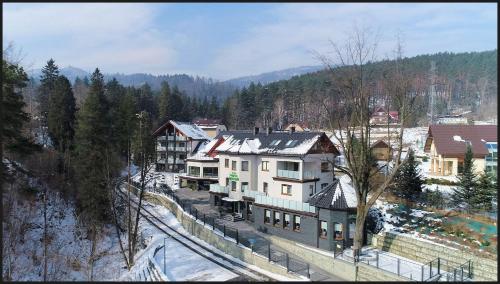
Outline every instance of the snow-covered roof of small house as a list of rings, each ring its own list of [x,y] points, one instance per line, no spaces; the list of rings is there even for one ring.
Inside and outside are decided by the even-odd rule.
[[[194,124],[187,122],[182,122],[171,120],[169,120],[164,124],[157,129],[153,134],[154,135],[158,135],[163,131],[164,131],[168,124],[170,124],[173,126],[184,135],[194,140],[211,140],[212,138],[204,131],[201,128]]]
[[[283,155],[300,156],[307,154],[315,144],[320,141],[328,146],[326,152],[330,152],[339,155],[338,151],[328,138],[323,132],[270,132],[272,133],[260,132],[255,134],[251,131],[229,131],[221,132],[217,137],[224,137],[225,141],[216,148],[219,153],[250,154]]]
[[[335,210],[343,210],[357,207],[357,202],[356,193],[353,187],[350,179],[347,175],[343,175],[332,183],[319,192],[310,197],[308,203],[312,206],[328,209]]]
[[[214,139],[209,142],[205,141],[201,143],[200,142],[199,150],[195,153],[194,154],[187,157],[187,160],[208,161],[218,161],[218,155],[212,156],[209,155],[210,150],[216,145],[218,141],[217,139]]]

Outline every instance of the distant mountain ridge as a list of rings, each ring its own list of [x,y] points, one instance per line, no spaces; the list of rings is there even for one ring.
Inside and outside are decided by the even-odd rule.
[[[252,83],[256,83],[266,84],[282,80],[286,80],[296,76],[321,70],[323,66],[300,66],[302,67],[291,68],[249,76],[241,77],[223,81],[219,81],[209,78],[199,77],[195,77],[185,74],[161,75],[155,75],[143,73],[126,74],[118,73],[109,74],[103,73],[106,82],[115,78],[124,86],[133,86],[137,87],[146,83],[150,85],[153,90],[160,90],[162,81],[168,82],[170,86],[176,86],[182,91],[191,96],[198,97],[206,97],[216,96],[220,98],[224,98],[233,94],[236,89],[246,87]],[[91,73],[80,68],[72,66],[60,68],[60,74],[65,76],[73,83],[78,76],[81,80],[85,77],[90,78]],[[28,74],[38,81],[41,74],[41,69],[35,69]]]
[[[260,83],[263,85],[282,80],[287,80],[295,76],[311,73],[321,70],[325,68],[324,66],[300,66],[276,71],[268,72],[256,75],[240,77],[223,81],[240,88],[247,87],[252,82],[256,84]]]

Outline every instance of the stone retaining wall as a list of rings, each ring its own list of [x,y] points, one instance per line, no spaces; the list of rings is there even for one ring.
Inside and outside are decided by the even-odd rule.
[[[226,239],[222,236],[215,233],[186,214],[184,214],[181,208],[175,203],[166,198],[147,193],[145,193],[144,200],[156,204],[161,205],[169,209],[179,221],[185,230],[200,239],[223,252],[249,264],[254,265],[267,271],[293,279],[304,279],[294,274],[288,273],[286,268],[279,265],[268,262],[267,258],[261,256],[251,252],[250,249],[237,244],[233,241]]]
[[[497,261],[492,259],[482,258],[468,252],[421,240],[414,238],[388,233],[373,236],[372,244],[379,249],[392,253],[423,263],[427,263],[439,257],[447,261],[454,266],[458,266],[464,263],[470,259],[472,263],[473,279],[481,281],[497,281]]]

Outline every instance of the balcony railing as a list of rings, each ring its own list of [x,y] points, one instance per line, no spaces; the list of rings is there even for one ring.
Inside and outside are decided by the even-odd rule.
[[[244,196],[256,199],[256,196],[260,195],[265,196],[267,195],[263,192],[252,190],[247,190],[243,192],[243,196]]]
[[[178,136],[171,135],[167,136],[167,139],[170,141],[174,140],[179,141],[187,141],[186,137],[182,136]]]
[[[203,176],[205,178],[218,178],[218,174],[208,173],[204,173]]]
[[[299,179],[300,178],[300,174],[299,171],[295,171],[285,170],[278,169],[277,177],[283,177],[295,179]]]
[[[166,147],[161,146],[157,146],[157,151],[166,151]]]
[[[229,194],[229,187],[227,186],[222,186],[218,184],[210,184],[210,188],[209,191],[211,192],[218,193],[222,193]]]
[[[187,147],[188,148],[184,147],[176,146],[178,147],[172,146],[168,146],[168,150],[171,151],[179,151],[181,152],[190,151],[190,149],[191,148]]]
[[[293,210],[306,212],[315,213],[315,207],[303,202],[298,201],[288,200],[266,196],[258,194],[256,194],[255,197],[255,203],[258,204],[273,206]]]
[[[185,163],[183,159],[181,159],[177,158],[176,160],[175,158],[175,164],[183,164]],[[172,164],[174,163],[174,159],[172,158],[168,158],[167,162],[168,164]]]

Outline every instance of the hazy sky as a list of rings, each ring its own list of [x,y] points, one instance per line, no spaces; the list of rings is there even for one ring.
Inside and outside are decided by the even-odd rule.
[[[329,40],[341,43],[353,25],[368,26],[380,31],[379,58],[391,56],[395,43],[395,35],[399,29],[403,33],[405,55],[409,56],[444,51],[458,52],[491,50],[497,47],[497,3],[432,3],[428,4],[418,3],[393,4],[385,3],[360,4],[354,3],[288,3],[284,4],[242,3],[227,4],[217,3],[206,4],[144,3],[131,4],[115,3],[69,3],[63,4],[3,3],[3,48],[11,41],[26,55],[22,63],[37,68],[42,67],[51,56],[61,68],[70,65],[89,71],[98,66],[103,72],[168,74],[177,73],[206,76],[221,80],[300,66],[321,64],[310,51],[327,54],[332,51]]]

